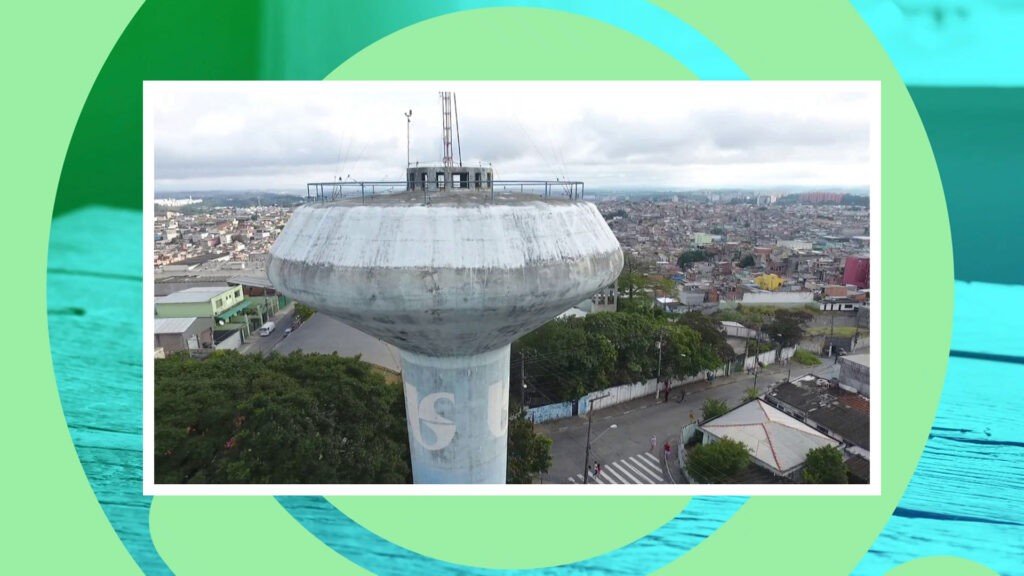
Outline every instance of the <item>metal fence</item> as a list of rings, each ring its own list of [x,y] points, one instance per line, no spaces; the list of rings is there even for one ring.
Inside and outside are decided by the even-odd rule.
[[[424,203],[428,203],[430,195],[446,191],[442,182],[371,181],[337,181],[307,183],[307,202],[331,202],[346,199],[358,198],[364,202],[369,198],[380,195],[388,195],[409,192],[419,192],[423,194]],[[490,200],[494,200],[496,194],[512,193],[538,196],[548,198],[557,197],[575,200],[583,199],[584,193],[584,185],[583,181],[551,180],[495,180],[481,182],[457,181],[452,184],[451,190],[455,192],[482,192],[490,195]]]

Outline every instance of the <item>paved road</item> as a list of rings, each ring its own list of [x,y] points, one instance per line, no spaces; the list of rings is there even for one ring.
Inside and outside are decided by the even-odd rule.
[[[747,389],[752,386],[754,377],[743,373],[719,378],[713,383],[700,382],[686,385],[687,392],[683,404],[676,401],[678,391],[674,388],[670,401],[657,403],[649,397],[595,411],[593,415],[591,438],[591,468],[596,460],[606,467],[606,463],[631,462],[630,458],[649,453],[661,462],[664,441],[669,439],[671,447],[670,458],[675,459],[678,437],[682,426],[701,416],[701,404],[708,398],[724,400],[731,408],[740,403]],[[541,479],[544,483],[581,483],[585,457],[587,430],[587,417],[577,417],[537,424],[536,429],[552,439],[552,467]],[[824,377],[838,376],[838,366],[825,358],[820,366],[806,367],[793,362],[791,375],[795,378],[811,372]],[[757,387],[762,393],[776,382],[786,378],[787,367],[769,366],[757,376]],[[662,480],[666,482],[680,481],[676,469],[671,469],[672,479],[668,477],[663,463],[661,467]],[[651,437],[655,437],[655,449],[651,449]]]
[[[601,469],[595,473],[593,464],[588,474],[587,483],[596,484],[656,484],[673,483],[673,479],[668,477],[664,463],[664,458],[655,455],[650,451],[611,462],[600,462]],[[567,478],[568,482],[578,484],[584,483],[582,472]]]
[[[285,330],[294,322],[294,306],[290,302],[286,307],[282,309],[271,319],[276,325],[276,329],[269,336],[260,336],[258,331],[253,331],[249,341],[242,345],[238,350],[244,354],[266,354],[270,352],[280,343],[285,339]]]
[[[283,355],[299,350],[309,353],[336,353],[341,356],[351,356],[360,355],[362,360],[397,372],[401,371],[400,353],[397,348],[358,330],[324,314],[316,313],[296,330],[286,339],[280,341],[273,349]]]

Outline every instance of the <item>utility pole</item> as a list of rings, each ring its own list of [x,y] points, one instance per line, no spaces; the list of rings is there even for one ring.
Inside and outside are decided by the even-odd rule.
[[[746,371],[747,367],[747,362],[749,354],[749,328],[744,327],[745,331],[746,330],[744,338],[745,341],[744,360],[743,366]]]
[[[596,402],[609,396],[610,394],[605,394],[591,399],[588,408],[588,418],[587,439],[585,455],[585,464],[583,474],[583,483],[588,484],[589,468],[589,459],[591,447],[591,439],[592,417],[595,408]]]
[[[831,304],[830,325],[829,351],[831,356],[835,347],[834,338],[834,330],[835,308],[835,303]]]
[[[656,345],[658,352],[658,362],[656,382],[655,388],[656,392],[655,397],[656,403],[660,392],[661,375],[662,361],[663,335],[663,331],[659,331],[659,339]]]
[[[779,338],[778,345],[777,357],[776,361],[781,364],[782,360],[782,348],[781,334],[780,334],[775,335]]]
[[[410,111],[402,114],[402,116],[406,117],[406,168],[408,168],[413,164],[409,155],[409,136],[410,128],[413,123],[413,112],[411,109]]]
[[[755,353],[754,378],[752,386],[756,391],[757,385],[757,377],[759,372],[760,364],[759,358],[760,356],[760,343],[761,343],[764,326],[762,325],[757,332],[755,336],[756,341],[758,344],[758,349]]]
[[[521,405],[523,410],[526,411],[526,404],[525,395],[526,391],[525,374],[525,356],[523,351],[521,349],[520,353],[521,361]]]

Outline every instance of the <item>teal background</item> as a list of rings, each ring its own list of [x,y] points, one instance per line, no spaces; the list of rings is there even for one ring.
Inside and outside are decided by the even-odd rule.
[[[408,570],[476,572],[459,549],[516,546],[516,532],[429,549],[397,533],[405,549],[375,537],[345,514],[388,515],[395,508],[412,509],[406,518],[440,510],[471,516],[478,504],[420,497],[393,506],[376,499],[158,498],[152,503],[138,495],[138,340],[141,180],[140,79],[321,78],[379,38],[432,16],[476,6],[528,4],[552,8],[556,3],[415,2],[262,4],[258,11],[243,3],[155,2],[142,6],[108,58],[107,53],[136,6],[132,3],[50,13],[28,12],[48,33],[21,25],[3,38],[16,77],[33,89],[7,95],[3,124],[13,129],[3,141],[7,158],[17,158],[11,222],[2,233],[25,277],[8,283],[9,301],[38,302],[47,267],[49,330],[58,387],[54,386],[41,309],[12,310],[11,323],[26,328],[5,336],[5,355],[20,350],[10,363],[18,401],[4,404],[5,452],[26,471],[5,477],[5,535],[19,543],[4,560],[20,571],[154,572],[275,571],[331,572]],[[524,548],[503,566],[541,566],[530,555],[565,564],[550,571],[650,572],[693,549],[665,570],[785,565],[789,571],[880,573],[920,556],[959,555],[1009,574],[1024,563],[1011,545],[1022,540],[1020,513],[1006,506],[1021,487],[985,469],[993,454],[1011,459],[1022,431],[1012,418],[997,418],[980,399],[1000,396],[994,384],[1017,377],[1008,367],[953,362],[944,400],[914,481],[895,510],[933,413],[943,367],[948,317],[927,320],[934,333],[920,340],[921,367],[886,364],[886,382],[919,382],[918,403],[897,421],[891,411],[912,394],[886,393],[886,420],[906,433],[898,452],[913,457],[895,463],[886,451],[885,496],[871,500],[715,499],[578,499],[560,512],[583,521],[563,542]],[[905,106],[901,84],[877,64],[880,56],[855,12],[843,2],[807,3],[749,11],[742,22],[709,5],[573,2],[556,4],[590,19],[568,24],[566,36],[599,22],[645,39],[653,53],[667,53],[684,66],[664,69],[648,77],[753,78],[882,78],[887,100]],[[902,273],[887,265],[886,278],[913,277],[937,282],[916,301],[948,306],[948,270],[942,262],[949,242],[932,222],[909,232],[885,223],[887,254],[892,240],[894,262],[915,251],[894,249],[915,234],[939,257],[931,270],[919,264]],[[595,551],[587,541],[588,509],[605,518],[640,512],[649,502],[650,534]],[[944,480],[942,464],[951,442],[975,447],[971,480],[955,503],[947,501],[935,484]],[[887,193],[921,194],[923,220],[942,208],[933,174],[901,180],[895,167],[887,171]],[[1014,297],[1012,293],[981,296],[958,308],[957,327],[988,322],[989,336],[1002,333],[990,320],[991,303]],[[936,96],[938,120],[928,135],[973,150],[956,137],[958,105],[972,108],[955,97],[944,103]],[[790,62],[759,61],[757,28],[772,21],[792,28],[790,39],[773,37],[773,54],[789,54]],[[530,526],[512,507],[536,514],[535,499],[491,499],[482,505],[501,512],[503,523]],[[601,70],[578,66],[521,69],[510,77],[569,77],[577,68],[601,78]],[[905,564],[903,571],[967,569],[962,561]],[[829,535],[811,524],[823,515],[840,515],[853,526],[836,526]],[[968,182],[980,162],[964,161],[942,175]],[[840,535],[846,530],[868,544],[891,511],[895,513],[871,550]],[[906,118],[886,118],[882,124],[910,135],[920,128]],[[839,54],[855,44],[873,64],[859,67]],[[886,357],[907,335],[891,330],[886,314]],[[913,212],[885,197],[886,214],[909,216]],[[794,15],[821,24],[817,30],[796,30]],[[52,205],[55,220],[48,255],[44,239]],[[766,555],[779,550],[801,556],[802,564]],[[352,78],[382,72],[368,65],[348,71]],[[831,47],[811,55],[806,48],[826,40]],[[964,386],[979,374],[994,386]],[[978,339],[954,337],[954,342],[970,348]],[[912,162],[923,167],[932,159],[917,155]],[[951,215],[957,251],[962,238]],[[915,319],[905,312],[892,326]],[[1005,154],[989,161],[1005,168]],[[106,58],[87,100],[85,93]],[[998,132],[998,114],[988,124]],[[607,77],[625,77],[614,68]]]

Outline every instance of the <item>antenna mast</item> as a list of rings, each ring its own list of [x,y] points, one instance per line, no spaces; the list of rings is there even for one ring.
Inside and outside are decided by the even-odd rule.
[[[440,92],[442,105],[443,147],[443,157],[442,161],[445,172],[445,181],[444,185],[447,189],[451,180],[451,171],[453,167],[452,146],[452,123],[451,92]]]
[[[452,95],[453,99],[455,122],[455,129],[459,163],[460,169],[463,165],[462,163],[461,150],[461,141],[460,137],[459,124],[457,104],[457,99],[454,93]]]

